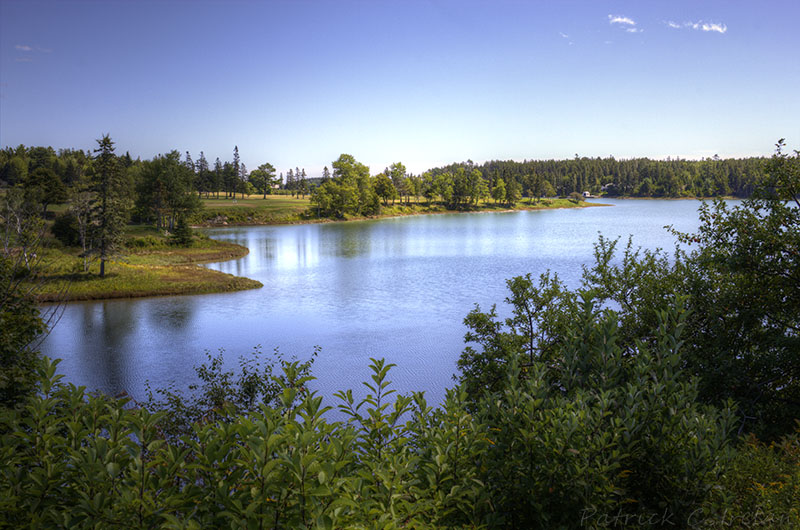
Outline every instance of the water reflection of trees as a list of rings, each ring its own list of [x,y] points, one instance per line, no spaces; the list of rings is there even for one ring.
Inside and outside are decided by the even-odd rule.
[[[183,331],[190,324],[194,317],[196,302],[190,297],[185,296],[181,297],[175,297],[168,300],[164,299],[162,304],[158,304],[156,311],[148,311],[148,322],[154,327],[160,329],[167,329],[173,331]]]
[[[352,258],[369,254],[372,249],[370,234],[369,229],[365,227],[362,223],[355,223],[321,227],[321,252],[328,256]]]
[[[126,356],[130,350],[128,343],[136,327],[138,309],[136,305],[127,301],[103,301],[94,303],[83,303],[76,310],[75,318],[81,320],[82,324],[79,328],[84,335],[81,341],[85,346],[77,350],[82,370],[92,375],[87,379],[95,382],[97,388],[89,388],[114,394],[125,390],[126,374],[130,373],[130,359]]]

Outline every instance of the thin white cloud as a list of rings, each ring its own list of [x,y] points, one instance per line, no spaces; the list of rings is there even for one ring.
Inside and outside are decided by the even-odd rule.
[[[643,32],[643,30],[639,28],[631,27],[633,28],[626,28],[626,32],[631,33],[639,33]]]
[[[559,35],[563,38],[568,39],[569,37],[570,36],[562,32],[559,32]]]
[[[16,46],[15,44],[15,49],[22,51],[29,52],[34,51],[33,47],[26,45],[17,44]]]
[[[719,23],[705,22],[701,21],[695,22],[690,21],[680,24],[670,21],[664,22],[669,28],[678,29],[687,28],[707,32],[716,32],[722,34],[727,33],[727,25]]]
[[[702,23],[700,29],[705,32],[710,32],[708,31],[717,32],[723,34],[727,31],[727,27],[725,24],[709,23]]]
[[[635,26],[636,22],[630,18],[625,16],[619,15],[612,15],[608,14],[609,24],[621,24]]]

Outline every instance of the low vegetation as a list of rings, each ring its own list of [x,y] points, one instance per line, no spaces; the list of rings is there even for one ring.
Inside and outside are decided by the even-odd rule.
[[[101,278],[98,273],[96,264],[92,264],[86,272],[82,271],[83,261],[77,248],[64,248],[55,243],[43,249],[42,266],[34,280],[38,285],[35,299],[41,302],[51,302],[189,294],[199,294],[234,291],[262,287],[260,282],[228,274],[202,267],[197,264],[240,258],[247,254],[249,249],[232,243],[217,241],[204,236],[194,236],[191,246],[183,247],[176,244],[156,229],[134,226],[124,238],[125,256],[112,264],[111,271]]]
[[[305,222],[309,219],[308,210],[311,202],[306,198],[296,198],[285,195],[269,195],[265,197],[253,196],[248,196],[244,198],[230,199],[203,199],[203,208],[193,214],[190,218],[191,223],[195,225],[212,226],[272,224],[287,224]]]

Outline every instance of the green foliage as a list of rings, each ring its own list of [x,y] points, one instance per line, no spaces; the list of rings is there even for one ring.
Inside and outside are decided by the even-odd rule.
[[[270,163],[266,163],[249,173],[249,181],[255,188],[258,192],[263,193],[264,197],[272,191],[272,186],[277,183],[277,178],[275,174],[275,168]]]
[[[172,235],[172,239],[176,245],[186,247],[191,246],[193,242],[193,231],[187,220],[185,215],[180,215]]]
[[[310,371],[318,351],[307,362],[287,361],[277,348],[273,353],[269,363],[265,363],[260,348],[256,348],[250,355],[239,357],[238,372],[225,369],[223,349],[216,355],[206,352],[208,361],[195,368],[199,383],[189,384],[189,396],[173,387],[152,390],[147,383],[148,400],[144,405],[150,412],[167,411],[167,416],[162,425],[163,432],[173,440],[180,435],[191,434],[193,423],[227,422],[239,415],[252,413],[262,405],[273,407],[281,407],[284,400],[283,388],[295,386],[294,379],[305,379],[310,375]],[[277,367],[292,370],[292,380],[273,373]]]
[[[193,189],[193,181],[194,175],[191,169],[180,161],[180,155],[176,150],[164,155],[160,155],[151,160],[143,163],[137,186],[137,198],[136,202],[137,214],[142,220],[155,223],[158,228],[174,229],[176,223],[182,217],[190,216],[200,209],[202,205],[197,195]]]
[[[28,400],[24,409],[0,411],[0,524],[16,527],[42,526],[213,527],[376,527],[385,528],[498,527],[574,527],[615,514],[637,515],[687,510],[708,499],[708,488],[725,456],[722,415],[685,400],[692,386],[674,378],[674,333],[667,331],[680,316],[665,314],[663,350],[644,351],[642,361],[615,372],[609,367],[620,360],[607,345],[614,326],[601,322],[587,322],[589,336],[568,338],[576,353],[560,369],[581,360],[605,368],[605,373],[570,374],[563,389],[554,388],[545,369],[510,367],[506,389],[482,400],[476,413],[468,412],[468,397],[464,389],[452,389],[439,409],[429,408],[422,394],[395,395],[387,378],[392,365],[374,359],[366,396],[358,401],[350,390],[338,394],[347,423],[327,422],[322,399],[306,389],[311,378],[298,362],[281,363],[283,375],[270,377],[265,392],[241,391],[267,374],[254,371],[237,384],[213,357],[200,371],[209,386],[202,388],[202,404],[191,412],[168,401],[157,407],[132,407],[130,400],[88,395],[83,388],[58,383],[55,363],[45,361],[38,370],[41,392]],[[197,420],[176,430],[173,419],[180,416]],[[590,309],[585,316],[592,320],[598,315]],[[225,395],[242,397],[237,404]]]
[[[278,384],[277,405],[257,404],[246,414],[219,416],[194,424],[191,433],[174,442],[162,431],[169,414],[130,407],[129,400],[87,395],[83,388],[59,384],[55,363],[47,361],[39,370],[42,392],[30,400],[23,411],[0,411],[0,524],[13,527],[62,526],[73,528],[122,525],[137,528],[168,527],[265,527],[276,528],[409,527],[422,528],[474,522],[481,488],[470,477],[469,465],[477,458],[479,431],[472,428],[454,397],[449,399],[443,413],[432,412],[418,395],[413,420],[403,425],[402,416],[410,412],[411,398],[397,396],[394,405],[386,403],[388,366],[377,360],[373,365],[373,394],[364,400],[364,416],[348,395],[343,406],[354,411],[353,424],[327,423],[321,398],[305,389],[310,379],[297,363],[285,363]],[[405,433],[424,429],[426,438],[425,454],[417,450]],[[453,428],[439,432],[440,423],[449,421],[457,420]]]
[[[389,176],[383,173],[374,178],[375,193],[383,200],[384,205],[388,205],[388,200],[396,198],[397,194],[397,190]]]
[[[501,323],[494,310],[483,314],[478,307],[465,320],[471,330],[466,338],[481,345],[481,353],[469,347],[459,361],[462,387],[468,391],[478,421],[487,425],[491,447],[484,451],[479,478],[485,484],[495,510],[493,524],[511,527],[575,527],[583,516],[593,523],[619,514],[632,518],[668,511],[678,525],[705,501],[726,459],[728,439],[733,423],[733,413],[697,404],[697,383],[681,371],[682,336],[687,315],[683,299],[675,299],[657,315],[657,324],[646,340],[627,340],[621,335],[619,314],[600,307],[594,291],[568,291],[556,279],[544,274],[537,287],[529,276],[509,280],[511,315]]]
[[[506,188],[504,180],[501,178],[497,180],[495,185],[492,190],[492,198],[497,202],[504,202],[506,199]]]
[[[46,329],[33,299],[23,286],[23,281],[30,276],[27,269],[21,268],[19,262],[7,256],[0,255],[0,408],[18,406],[35,388],[35,374],[34,369],[38,360],[38,354],[31,346],[39,335]]]
[[[66,246],[76,246],[80,244],[80,237],[78,221],[75,215],[68,211],[56,216],[50,229],[54,237]]]
[[[670,257],[661,251],[634,251],[630,241],[620,260],[616,260],[616,242],[601,238],[596,248],[596,264],[584,274],[584,287],[598,290],[603,299],[619,307],[624,333],[629,339],[648,336],[669,295],[679,293],[686,297],[691,312],[686,323],[688,330],[683,356],[686,370],[699,378],[700,399],[722,406],[731,398],[736,402],[741,416],[740,430],[755,432],[758,436],[771,440],[793,431],[795,419],[800,418],[800,266],[800,208],[796,199],[800,186],[800,155],[789,156],[781,152],[780,143],[778,152],[769,163],[765,180],[750,199],[732,207],[721,201],[701,207],[699,232],[692,234],[676,233],[680,242],[687,245]]]
[[[150,235],[146,235],[142,237],[127,238],[125,241],[125,246],[130,249],[161,248],[165,246],[165,243],[163,239]]]
[[[48,205],[56,203],[61,203],[67,200],[67,193],[66,188],[59,177],[53,170],[46,167],[39,167],[29,174],[25,181],[24,185],[26,197],[32,202],[42,205],[42,216],[46,214]]]
[[[756,528],[792,529],[800,527],[800,442],[798,438],[799,430],[777,442],[765,444],[751,436],[743,441],[703,513],[703,520],[709,521],[720,520],[732,521],[729,526]]]
[[[380,203],[369,175],[369,167],[356,161],[352,155],[342,154],[332,165],[334,169],[332,179],[324,182],[315,189],[311,197],[311,203],[316,208],[318,216],[332,217],[341,219],[348,215],[360,216],[377,214],[380,210]]]
[[[508,206],[513,207],[521,200],[522,196],[522,185],[516,180],[510,180],[507,186],[505,201]]]
[[[434,177],[444,173],[454,175],[461,169],[469,172],[476,169],[491,184],[501,177],[507,188],[513,181],[528,191],[528,197],[551,197],[556,195],[567,196],[571,193],[589,190],[594,194],[604,193],[609,196],[672,197],[722,197],[726,196],[749,197],[764,174],[764,158],[731,159],[709,158],[698,161],[681,159],[653,160],[645,158],[618,160],[612,157],[604,158],[576,157],[572,159],[562,160],[529,160],[521,162],[493,160],[476,167],[471,161],[430,169],[429,173]],[[541,195],[537,193],[535,178],[541,179]]]
[[[127,181],[114,152],[114,142],[105,134],[98,142],[97,154],[95,160],[94,189],[95,195],[91,210],[93,221],[91,228],[92,232],[92,240],[97,244],[89,251],[100,259],[100,277],[105,277],[105,265],[107,261],[118,255],[122,247],[122,234],[128,219],[130,201],[127,195],[128,187]]]
[[[34,367],[39,356],[32,345],[45,328],[34,299],[39,283],[37,279],[43,255],[41,244],[45,229],[36,205],[26,201],[22,189],[16,188],[7,191],[0,199],[0,408],[18,406],[35,388]]]

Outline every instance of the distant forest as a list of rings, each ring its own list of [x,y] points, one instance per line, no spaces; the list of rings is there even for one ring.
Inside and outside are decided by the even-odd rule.
[[[588,191],[595,195],[646,197],[718,197],[722,196],[749,197],[757,183],[763,178],[765,158],[721,159],[716,156],[698,161],[679,159],[655,160],[644,158],[618,160],[612,157],[604,158],[577,157],[568,160],[490,161],[478,166],[469,161],[430,170],[432,174],[453,173],[461,166],[469,172],[474,168],[479,170],[492,188],[496,179],[502,179],[507,183],[512,180],[518,182],[526,192],[537,176],[550,184],[558,195],[567,196],[571,193]]]
[[[523,197],[541,196],[537,189],[561,196],[588,191],[594,195],[644,197],[718,197],[722,196],[749,197],[757,183],[762,179],[765,158],[721,159],[717,156],[697,161],[678,159],[654,160],[646,158],[624,159],[579,157],[567,160],[491,161],[478,166],[470,161],[434,168],[418,176],[408,174],[404,176],[421,183],[417,195],[426,195],[424,188],[443,175],[473,174],[473,170],[479,171],[489,190],[493,190],[501,179],[508,186],[519,189]],[[250,173],[239,161],[236,149],[233,162],[221,162],[218,158],[212,165],[207,162],[202,152],[195,163],[188,152],[183,156],[174,151],[162,156],[176,162],[182,157],[181,165],[192,169],[186,186],[201,194],[269,193],[273,186],[303,194],[310,193],[328,175],[326,166],[323,178],[306,178],[305,170],[297,170],[297,176],[290,170],[286,176],[276,175],[272,165],[266,162]],[[12,186],[25,183],[38,171],[38,180],[48,181],[47,187],[52,193],[62,186],[72,187],[91,171],[92,155],[89,151],[70,149],[55,150],[51,147],[27,147],[22,145],[15,148],[7,147],[0,151],[0,186]],[[141,165],[141,161],[126,154],[119,157],[123,167],[130,168]],[[393,174],[392,178],[401,196],[403,186]],[[388,167],[382,174],[390,175]]]

